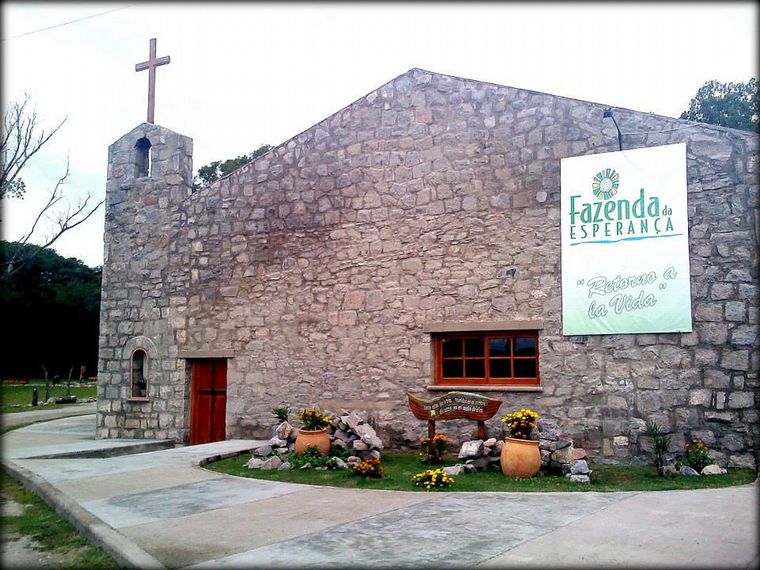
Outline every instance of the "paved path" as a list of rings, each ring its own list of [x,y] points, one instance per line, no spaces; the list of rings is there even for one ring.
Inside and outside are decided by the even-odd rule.
[[[128,446],[134,442],[93,440],[93,416],[57,420],[9,432],[2,437],[3,461],[19,477],[40,492],[84,532],[112,552],[121,564],[142,567],[331,567],[509,567],[610,567],[757,568],[758,485],[697,491],[601,493],[425,493],[342,489],[236,478],[204,470],[197,464],[208,457],[228,455],[257,446],[256,440],[237,440],[105,458],[37,458],[39,454],[50,456],[53,441],[67,453],[78,446],[92,454],[94,449],[106,450],[115,445]]]
[[[26,412],[20,412],[5,414],[0,414],[0,426],[4,429],[37,422],[78,415],[86,415],[95,413],[96,409],[96,402],[90,402],[88,403],[65,405],[67,406],[59,408],[45,409],[44,408]]]

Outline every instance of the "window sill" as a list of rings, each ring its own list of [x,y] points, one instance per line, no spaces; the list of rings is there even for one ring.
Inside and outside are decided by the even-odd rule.
[[[474,386],[470,385],[429,385],[425,387],[429,391],[459,391],[482,392],[488,391],[491,392],[543,392],[543,387],[535,385],[491,385],[487,386],[483,385]]]
[[[148,402],[150,401],[150,398],[146,397],[139,398],[137,397],[132,397],[127,399],[128,402],[133,402],[137,403]]]

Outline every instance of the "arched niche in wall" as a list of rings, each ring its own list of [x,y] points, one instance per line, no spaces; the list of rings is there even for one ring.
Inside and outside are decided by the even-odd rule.
[[[138,400],[148,399],[151,385],[156,377],[156,371],[160,370],[157,350],[152,340],[144,336],[139,336],[131,339],[126,343],[123,355],[127,361],[129,373],[129,399]]]

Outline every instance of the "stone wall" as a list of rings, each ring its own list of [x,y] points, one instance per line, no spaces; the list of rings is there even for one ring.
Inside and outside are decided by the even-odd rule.
[[[295,407],[317,404],[338,413],[355,409],[372,415],[382,438],[394,445],[415,443],[426,427],[407,410],[405,392],[424,394],[432,382],[430,336],[421,329],[430,321],[540,320],[540,392],[487,392],[505,401],[501,412],[527,406],[558,422],[592,458],[626,461],[644,457],[647,443],[641,436],[644,419],[655,419],[671,433],[674,450],[688,437],[700,437],[730,465],[755,465],[758,431],[756,398],[758,383],[757,135],[620,109],[614,115],[624,136],[624,149],[685,142],[687,146],[693,333],[564,337],[561,333],[560,262],[560,158],[617,150],[616,130],[602,115],[606,106],[412,69],[207,189],[178,200],[177,186],[153,189],[167,245],[144,254],[134,275],[104,283],[107,307],[116,293],[140,300],[134,313],[104,314],[108,338],[106,350],[123,345],[131,334],[151,336],[162,354],[178,356],[179,351],[229,351],[227,437],[266,436],[271,408],[283,402]],[[177,413],[166,421],[186,430],[183,402],[184,360],[164,360],[157,393]],[[135,200],[119,222],[106,222],[112,250],[115,231],[127,242],[140,238],[132,223],[144,208]],[[114,389],[124,377],[124,358],[100,356]],[[470,422],[446,422],[439,430],[455,438],[471,439]],[[104,274],[122,262],[113,257],[105,263]],[[161,318],[139,326],[150,310]],[[489,424],[493,435],[501,432],[496,417]],[[118,405],[111,389],[108,406]]]

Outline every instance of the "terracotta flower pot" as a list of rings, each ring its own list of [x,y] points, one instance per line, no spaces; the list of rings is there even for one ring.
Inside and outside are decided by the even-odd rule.
[[[303,455],[307,448],[311,446],[315,446],[324,454],[328,454],[330,449],[330,440],[326,429],[314,430],[310,430],[300,429],[296,438],[295,447],[296,454],[300,456]]]
[[[535,476],[539,471],[541,464],[541,458],[539,448],[539,442],[535,440],[526,440],[506,437],[504,445],[501,452],[500,459],[501,468],[505,476],[512,477],[529,478]]]

